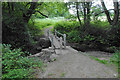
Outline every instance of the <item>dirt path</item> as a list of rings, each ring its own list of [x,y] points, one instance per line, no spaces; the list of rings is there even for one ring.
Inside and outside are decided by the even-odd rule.
[[[93,60],[87,56],[83,55],[82,52],[79,52],[68,46],[66,47],[68,48],[61,50],[56,50],[57,54],[59,54],[57,58],[56,57],[56,61],[48,63],[44,73],[38,73],[37,78],[112,78],[116,77],[117,73],[118,72],[116,72],[110,68],[105,65],[98,62],[94,60]]]

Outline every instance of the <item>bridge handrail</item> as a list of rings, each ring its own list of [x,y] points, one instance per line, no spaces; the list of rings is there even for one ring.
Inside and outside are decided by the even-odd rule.
[[[61,44],[63,43],[64,44],[64,48],[66,48],[66,34],[63,34],[57,31],[55,28],[55,36],[60,41]],[[60,38],[57,36],[57,34],[60,34],[60,35],[63,36],[61,37]],[[63,38],[62,37],[63,37]],[[63,39],[63,40],[62,40]]]
[[[57,32],[59,34],[63,36],[65,35],[59,32],[55,29],[55,37]]]
[[[51,43],[52,48],[54,48],[53,38],[53,34],[48,30],[48,36]]]

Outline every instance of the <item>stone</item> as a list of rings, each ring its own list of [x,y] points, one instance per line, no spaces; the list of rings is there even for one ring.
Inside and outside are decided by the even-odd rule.
[[[42,49],[42,47],[37,47],[36,49],[39,51],[43,50]]]
[[[36,36],[32,38],[36,41],[39,41],[40,37],[38,36]]]
[[[51,43],[49,39],[45,38],[40,38],[38,42],[41,47],[44,48],[49,48],[51,45]]]

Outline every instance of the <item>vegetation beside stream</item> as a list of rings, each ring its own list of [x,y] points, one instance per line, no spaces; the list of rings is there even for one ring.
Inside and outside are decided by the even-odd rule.
[[[92,2],[2,2],[2,40],[1,47],[2,55],[0,54],[2,57],[2,72],[3,78],[27,78],[32,77],[32,72],[33,74],[34,69],[39,68],[42,70],[43,64],[39,59],[27,58],[30,55],[35,54],[39,52],[41,52],[43,44],[41,44],[47,42],[50,44],[50,40],[39,40],[42,39],[43,32],[45,28],[52,26],[55,27],[52,29],[53,33],[55,29],[60,32],[67,34],[67,41],[70,45],[72,42],[72,47],[83,52],[95,50],[108,52],[115,55],[111,58],[111,62],[112,62],[119,65],[119,51],[118,53],[120,46],[120,13],[119,8],[120,10],[120,4],[118,1],[114,2],[113,11],[109,11],[106,7],[104,1],[99,4],[93,4],[97,2],[90,1]],[[118,69],[120,69],[119,66]],[[104,19],[101,18],[103,17]]]
[[[119,37],[120,33],[119,30],[120,30],[119,26],[120,26],[119,24],[113,27],[113,26],[111,27],[108,23],[107,21],[99,21],[101,20],[97,21],[91,22],[91,25],[88,27],[87,28],[84,24],[80,26],[79,27],[79,22],[77,21],[61,21],[55,24],[54,30],[55,29],[64,34],[67,34],[67,41],[70,43],[78,43],[79,46],[78,47],[81,45],[82,48],[78,48],[78,50],[82,51],[95,50],[104,51],[112,53],[117,50],[119,49],[119,45],[120,45],[119,41],[120,39],[120,35]],[[76,48],[77,50],[77,45]]]

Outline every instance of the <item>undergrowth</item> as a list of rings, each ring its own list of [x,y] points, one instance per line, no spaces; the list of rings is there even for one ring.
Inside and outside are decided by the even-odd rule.
[[[2,47],[2,76],[3,80],[5,78],[29,78],[33,77],[33,75],[34,69],[38,68],[42,69],[43,65],[43,64],[39,59],[31,58],[26,57],[25,54],[29,54],[30,56],[30,53],[26,52],[22,52],[21,49],[11,49],[11,45],[7,44],[3,44],[1,45]]]
[[[36,18],[29,20],[29,28],[31,32],[31,35],[34,36],[39,36],[43,35],[43,29],[51,26],[54,26],[56,22],[63,20],[63,18],[58,18],[60,17],[56,18],[44,18],[42,19]]]

